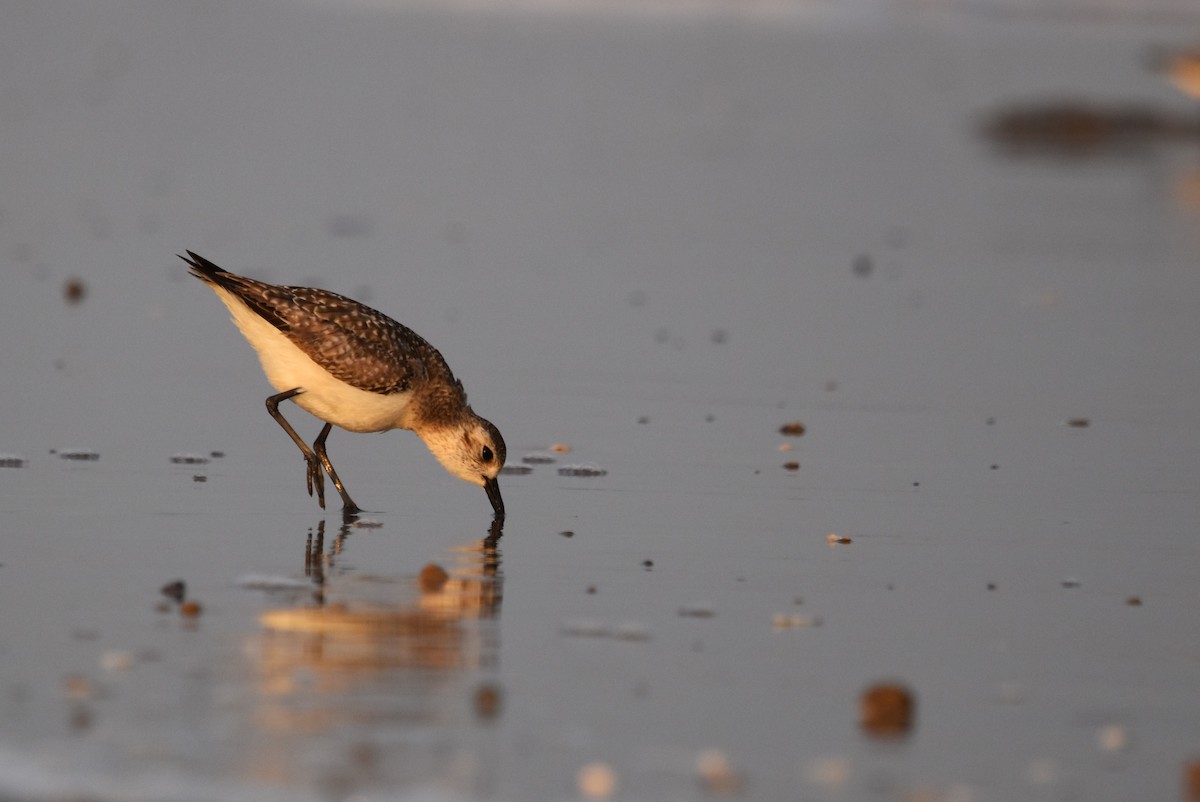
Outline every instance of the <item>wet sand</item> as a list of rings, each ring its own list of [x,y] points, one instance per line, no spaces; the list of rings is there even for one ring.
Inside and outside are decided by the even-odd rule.
[[[1186,13],[1041,18],[955,11],[849,15],[803,7],[658,8],[655,13],[265,4],[248,9],[68,3],[14,11],[0,35],[0,241],[3,374],[0,390],[0,797],[7,799],[884,799],[1180,799],[1188,763],[1200,758],[1197,636],[1200,342],[1200,143],[1168,127],[1125,128],[1113,148],[994,140],[987,122],[1016,108],[1151,109],[1163,119],[1194,119],[1196,107],[1138,60],[1147,45],[1179,41]],[[271,390],[223,308],[173,255],[187,248],[252,277],[339,290],[391,314],[436,344],[528,472],[501,477],[509,517],[498,540],[484,493],[447,475],[410,433],[330,436],[330,455],[365,514],[350,522],[304,495],[303,462],[261,405]],[[294,408],[288,415],[310,437],[320,425]]]

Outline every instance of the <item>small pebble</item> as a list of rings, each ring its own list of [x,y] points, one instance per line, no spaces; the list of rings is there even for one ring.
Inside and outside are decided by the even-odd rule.
[[[1113,724],[1101,727],[1097,732],[1097,744],[1102,751],[1113,754],[1126,751],[1130,742],[1128,729],[1124,725]]]
[[[832,534],[827,535],[826,540],[830,545],[844,544],[848,544],[852,542],[852,538],[831,533]]]
[[[114,671],[127,670],[133,667],[136,661],[133,653],[125,650],[110,650],[103,653],[100,660],[101,667],[108,671]]]
[[[574,532],[570,530],[566,530],[559,532],[559,535],[565,538],[570,538],[574,537]]]
[[[593,463],[578,464],[566,465],[559,467],[557,472],[560,476],[583,477],[601,477],[607,475],[607,470]]]
[[[87,288],[85,283],[80,279],[76,277],[71,277],[63,284],[63,297],[70,305],[77,305],[83,301],[87,294]]]
[[[0,454],[0,467],[19,468],[24,467],[26,462],[25,458],[14,454]]]
[[[202,606],[199,602],[192,600],[184,601],[180,606],[180,614],[185,618],[193,619],[199,617],[203,610]]]
[[[210,457],[214,459],[221,459],[225,457],[225,452],[218,450],[214,450],[210,452]]]
[[[100,456],[98,452],[90,449],[64,449],[57,452],[60,458],[73,461],[97,461]]]
[[[628,641],[648,641],[650,637],[650,632],[647,626],[639,622],[626,622],[613,626],[597,620],[587,619],[577,619],[564,622],[560,625],[560,634],[570,637],[623,640]]]
[[[543,464],[548,464],[556,462],[557,460],[553,453],[543,452],[530,452],[521,457],[521,461],[526,464],[532,465]]]
[[[379,748],[368,741],[359,741],[350,746],[348,757],[350,764],[359,771],[370,771],[376,767],[379,761]]]
[[[184,580],[175,580],[164,585],[160,590],[162,594],[177,602],[182,602],[186,594],[186,586]]]
[[[531,466],[522,464],[507,464],[501,469],[501,473],[505,475],[528,475],[532,473],[533,469]]]
[[[800,463],[796,461],[789,461],[783,464],[783,468],[789,472],[793,472],[798,471],[800,467]]]
[[[555,453],[569,453],[572,449],[570,445],[563,443],[555,443],[550,446],[549,450]]]
[[[794,450],[794,446],[790,443],[780,443],[776,448],[781,452],[789,452]]]
[[[860,727],[869,734],[876,737],[893,737],[905,734],[912,729],[915,710],[915,701],[913,693],[904,685],[897,683],[879,683],[864,690],[860,698]]]
[[[206,464],[209,462],[209,458],[202,455],[191,453],[179,453],[170,457],[171,464],[184,464],[189,465]]]
[[[780,427],[779,432],[784,435],[789,436],[801,436],[805,434],[806,428],[802,422],[798,421],[786,423]]]
[[[601,762],[591,762],[580,768],[576,776],[576,782],[580,794],[590,799],[605,799],[609,797],[615,792],[617,785],[617,778],[615,772],[608,764]]]
[[[709,793],[721,795],[730,795],[739,793],[742,787],[742,780],[740,774],[735,770],[726,754],[720,749],[713,748],[701,751],[696,759],[696,770],[704,787]]]
[[[638,418],[637,423],[643,425],[648,424],[650,420],[648,416],[642,416]]]
[[[776,613],[772,618],[772,627],[777,631],[792,629],[800,629],[815,628],[821,626],[821,619],[818,617],[796,614],[782,613]]]
[[[76,732],[84,732],[88,730],[92,727],[94,720],[94,713],[91,707],[87,704],[77,702],[70,706],[69,723],[72,730]]]
[[[75,674],[67,676],[64,680],[64,689],[68,698],[79,700],[86,700],[92,698],[95,692],[94,687],[90,679],[83,675]]]
[[[598,588],[594,585],[589,585],[586,589],[587,594],[592,595],[596,594]]]
[[[1074,577],[1066,577],[1060,582],[1063,588],[1073,589],[1081,586],[1081,581]]]
[[[1072,418],[1067,421],[1067,425],[1074,428],[1085,428],[1090,426],[1090,419],[1085,417],[1075,417],[1077,418]]]
[[[502,691],[497,685],[486,683],[479,686],[476,690],[473,697],[473,705],[476,717],[481,720],[488,721],[495,719],[500,714],[502,702]]]
[[[727,342],[729,338],[729,333],[724,329],[718,328],[711,331],[710,338],[711,342],[715,344],[723,344]]]
[[[1187,802],[1200,802],[1200,758],[1192,758],[1185,762],[1183,768],[1183,799]]]
[[[649,559],[645,559],[642,563],[643,567],[648,568],[646,569],[653,568],[654,564],[653,560]]]
[[[613,637],[619,640],[630,641],[646,641],[650,639],[650,631],[645,625],[638,622],[624,622],[615,627],[612,633]]]
[[[441,566],[431,563],[425,566],[421,571],[419,575],[419,584],[422,591],[428,593],[433,593],[440,592],[450,578],[448,574]]]
[[[703,604],[682,605],[678,610],[679,617],[700,618],[710,618],[715,617],[715,610],[711,605]]]
[[[202,474],[194,474],[192,478],[193,482],[198,483],[203,483],[207,482],[207,476]]]
[[[870,276],[874,268],[873,262],[870,256],[865,254],[860,254],[854,258],[852,265],[852,270],[855,276],[864,278]]]
[[[1126,599],[1126,604],[1129,606],[1142,606],[1142,599],[1138,596],[1132,596]]]

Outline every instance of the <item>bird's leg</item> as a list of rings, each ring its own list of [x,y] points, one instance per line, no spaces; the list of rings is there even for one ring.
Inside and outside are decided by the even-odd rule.
[[[321,471],[321,463],[313,450],[299,436],[278,410],[278,404],[303,392],[299,387],[270,397],[266,401],[266,407],[273,418],[281,426],[303,453],[307,464],[307,484],[309,496],[313,495],[314,484],[315,484],[320,507],[324,510],[324,477]],[[323,441],[321,448],[323,453]]]
[[[325,445],[326,439],[332,428],[332,424],[327,422],[313,444],[315,452],[332,480],[344,503],[344,514],[356,514],[361,510],[349,496],[328,457]]]

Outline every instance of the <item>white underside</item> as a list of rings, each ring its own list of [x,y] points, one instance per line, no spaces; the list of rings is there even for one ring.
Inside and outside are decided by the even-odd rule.
[[[299,406],[318,418],[353,432],[376,432],[407,427],[404,414],[410,396],[408,392],[386,395],[360,390],[334,377],[318,365],[277,329],[251,310],[235,296],[218,286],[210,285],[229,310],[236,325],[257,352],[268,381],[281,393],[299,387],[304,391],[291,399]]]

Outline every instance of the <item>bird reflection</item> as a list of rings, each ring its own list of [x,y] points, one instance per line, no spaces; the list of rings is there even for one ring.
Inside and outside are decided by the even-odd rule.
[[[465,725],[479,672],[496,667],[499,653],[498,621],[502,598],[501,554],[498,547],[503,523],[495,520],[484,538],[450,550],[438,581],[425,581],[432,570],[388,576],[339,569],[338,564],[352,542],[355,524],[344,520],[329,544],[323,519],[306,536],[303,571],[313,585],[311,596],[300,605],[266,610],[261,616],[262,632],[250,639],[247,652],[252,657],[256,684],[254,724],[261,737],[256,739],[251,771],[259,779],[292,782],[311,769],[303,754],[310,743],[303,735],[345,733],[361,740],[389,731],[393,740],[411,726]]]

